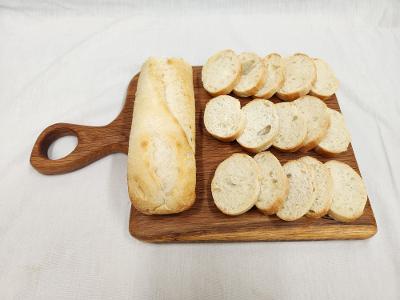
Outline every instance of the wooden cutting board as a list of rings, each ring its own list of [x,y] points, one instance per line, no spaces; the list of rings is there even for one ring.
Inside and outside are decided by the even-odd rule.
[[[193,67],[196,104],[196,155],[197,171],[196,202],[192,208],[180,214],[160,216],[148,216],[140,213],[132,207],[130,217],[129,230],[132,235],[138,239],[151,242],[226,241],[324,240],[341,239],[363,239],[373,236],[377,231],[376,221],[370,203],[368,199],[363,215],[356,221],[349,223],[338,222],[327,216],[319,219],[313,219],[305,217],[293,222],[286,222],[279,219],[275,216],[265,216],[255,208],[244,214],[233,217],[222,214],[215,206],[211,195],[210,184],[215,170],[218,164],[232,154],[245,151],[236,143],[223,143],[211,137],[204,128],[202,117],[206,103],[212,97],[202,88],[201,77],[201,67]],[[137,74],[130,82],[125,103],[121,112],[115,120],[106,126],[93,127],[62,123],[55,124],[45,129],[39,136],[33,148],[31,156],[31,164],[40,172],[44,174],[59,174],[73,171],[83,167],[100,158],[112,153],[119,152],[127,153],[133,106],[138,78]],[[53,141],[64,135],[74,135],[78,137],[78,144],[74,151],[66,157],[56,160],[50,160],[47,155],[48,148]],[[347,163],[359,173],[358,166],[351,145],[347,152],[340,155],[334,159]],[[274,149],[270,149],[282,163],[305,155],[300,153],[284,153]],[[326,101],[327,105],[331,108],[341,111],[335,95]],[[311,151],[307,155],[313,156],[323,162],[330,160]],[[241,98],[242,105],[246,104],[250,99]],[[272,98],[273,103],[280,100]]]

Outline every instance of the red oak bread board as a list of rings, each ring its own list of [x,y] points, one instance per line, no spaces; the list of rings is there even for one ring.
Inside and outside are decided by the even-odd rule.
[[[201,67],[193,67],[193,75],[196,103],[196,154],[197,174],[196,201],[192,208],[179,214],[169,215],[150,216],[141,214],[132,206],[130,215],[129,230],[132,236],[144,241],[153,242],[196,242],[219,241],[265,241],[364,239],[373,236],[377,231],[376,221],[368,199],[363,215],[356,221],[349,223],[338,222],[327,216],[319,219],[313,219],[305,217],[293,222],[286,222],[279,219],[275,216],[268,216],[264,215],[254,208],[242,215],[233,217],[222,214],[215,205],[212,198],[210,186],[213,175],[218,164],[232,154],[245,151],[236,142],[224,143],[212,138],[205,130],[202,117],[206,103],[212,97],[202,88],[201,75]],[[125,103],[121,112],[115,120],[106,126],[95,127],[61,123],[55,124],[45,129],[38,138],[32,150],[31,163],[39,172],[46,174],[57,174],[70,172],[85,166],[98,159],[112,153],[121,152],[127,153],[130,128],[138,75],[131,80],[128,89]],[[78,137],[78,146],[70,155],[58,160],[50,160],[47,155],[48,146],[58,138],[66,135],[74,135]],[[335,159],[346,163],[359,173],[358,167],[351,144],[349,149]],[[284,153],[271,147],[270,151],[279,159],[282,164],[289,160],[296,159],[305,155],[301,153]],[[330,108],[341,111],[335,95],[325,101]],[[330,160],[311,151],[307,155],[313,156],[323,162]],[[242,105],[246,104],[251,98],[241,98]],[[281,101],[273,97],[272,102]]]

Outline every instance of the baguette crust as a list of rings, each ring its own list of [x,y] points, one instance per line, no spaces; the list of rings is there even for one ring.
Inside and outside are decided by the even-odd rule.
[[[146,61],[141,70],[136,93],[129,144],[128,161],[128,189],[131,202],[136,209],[145,214],[165,214],[178,213],[191,207],[195,199],[196,171],[195,156],[195,109],[192,73],[192,67],[179,58],[161,59],[151,58]]]

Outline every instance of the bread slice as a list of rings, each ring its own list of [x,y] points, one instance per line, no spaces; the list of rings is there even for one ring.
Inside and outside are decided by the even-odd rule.
[[[311,89],[311,94],[316,96],[322,99],[326,99],[333,95],[337,90],[339,85],[339,81],[338,81],[329,65],[324,61],[315,57],[314,62],[316,68],[317,78],[313,85]]]
[[[233,90],[235,94],[241,97],[247,97],[255,94],[263,85],[265,81],[266,77],[266,69],[264,64],[261,58],[254,53],[244,52],[239,55],[239,59],[241,63],[241,73],[240,78]]]
[[[270,152],[261,152],[254,156],[254,160],[257,162],[261,172],[261,187],[260,194],[256,203],[256,207],[265,214],[270,215],[275,214],[281,207],[285,198],[287,197],[289,186],[288,179],[278,159]]]
[[[279,123],[278,116],[276,112],[275,105],[270,101],[262,99],[257,99],[251,101],[242,108],[242,110],[245,114],[246,122],[245,128],[242,134],[237,138],[237,142],[243,147],[249,151],[255,153],[263,151],[270,147],[278,133],[279,129]]]
[[[280,219],[287,221],[293,221],[298,219],[305,215],[310,209],[314,201],[313,178],[314,178],[313,169],[308,167],[306,164],[298,160],[294,160],[286,163],[283,167],[289,182],[289,190],[288,195],[284,201],[282,207],[278,210],[277,215]]]
[[[325,156],[332,157],[346,151],[351,141],[351,137],[349,132],[346,127],[343,115],[335,110],[328,108],[328,112],[330,117],[330,125],[326,134],[323,138],[318,144],[315,150],[318,153]]]
[[[350,222],[359,218],[363,213],[367,200],[367,193],[362,179],[357,172],[354,171],[351,167],[344,163],[333,160],[324,164],[330,171],[333,181],[333,199],[331,207],[328,214],[337,221],[346,222]]]
[[[318,144],[326,134],[330,123],[330,119],[327,105],[322,101],[318,98],[311,96],[306,95],[298,99],[293,102],[296,106],[305,119],[307,124],[307,134],[300,151],[305,152],[317,146]]]
[[[287,101],[291,101],[305,95],[310,91],[312,86],[316,79],[316,70],[315,65],[312,59],[308,56],[304,54],[299,53],[284,59],[285,75],[285,80],[283,85],[279,91],[277,92],[277,96],[281,99]]]
[[[295,105],[292,103],[281,102],[276,104],[275,105],[278,114],[279,122],[279,131],[273,143],[274,147],[282,151],[291,152],[297,151],[302,145],[306,137],[307,133],[307,124],[305,119]]]
[[[323,163],[316,159],[309,156],[305,156],[299,159],[299,160],[307,165],[314,170],[314,194],[315,198],[313,203],[310,209],[306,215],[313,218],[319,218],[327,214],[331,206],[333,194],[333,187],[332,178],[329,170]]]
[[[248,155],[239,153],[236,153],[231,156],[219,164],[212,179],[211,188],[213,198],[215,203],[219,210],[228,215],[239,215],[251,209],[257,201],[260,190],[260,170],[255,160]]]
[[[254,96],[258,98],[262,98],[267,99],[271,98],[282,86],[284,82],[284,72],[283,61],[280,55],[275,53],[267,55],[264,59],[264,64],[266,68],[266,79],[264,85],[256,92]]]
[[[228,49],[219,52],[210,57],[205,64],[202,69],[202,80],[204,88],[212,95],[214,96],[226,94],[229,94],[240,79],[241,69],[241,64],[238,57],[233,50]]]
[[[206,106],[204,113],[204,123],[207,131],[214,137],[222,141],[226,141],[227,142],[235,140],[243,131],[245,126],[245,116],[241,109],[240,101],[237,99],[228,95],[222,95],[209,100]]]

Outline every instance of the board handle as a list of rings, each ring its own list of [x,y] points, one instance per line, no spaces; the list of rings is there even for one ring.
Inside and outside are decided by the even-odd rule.
[[[61,174],[71,172],[81,168],[99,159],[112,153],[120,152],[127,153],[128,149],[128,136],[124,135],[123,124],[117,121],[105,126],[87,126],[64,123],[57,123],[46,128],[38,137],[32,149],[30,160],[32,166],[39,172],[43,174],[50,175]],[[48,149],[53,142],[63,136],[76,136],[78,140],[76,148],[69,154],[63,158],[52,160],[48,157]]]

